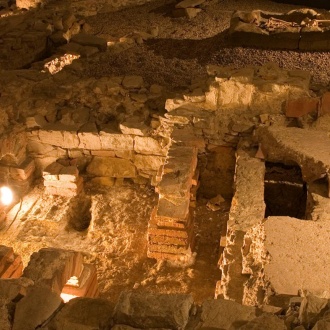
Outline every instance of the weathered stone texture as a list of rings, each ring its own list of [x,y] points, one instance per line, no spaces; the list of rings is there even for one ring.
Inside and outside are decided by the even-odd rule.
[[[192,308],[193,300],[190,295],[178,294],[162,294],[142,293],[131,291],[127,292],[123,292],[120,297],[114,312],[114,320],[116,324],[123,324],[138,328],[159,328],[184,329],[188,322],[190,309]]]
[[[270,127],[259,129],[257,133],[259,141],[260,141],[262,150],[268,161],[279,162],[286,164],[297,163],[301,168],[304,181],[309,182],[322,178],[325,173],[330,173],[330,148],[329,137],[327,132],[296,128],[292,127]]]
[[[88,165],[87,169],[87,173],[94,176],[99,176],[103,177],[107,176],[109,177],[124,178],[131,178],[136,177],[136,168],[133,163],[129,160],[125,159],[116,158],[94,157],[90,164]]]

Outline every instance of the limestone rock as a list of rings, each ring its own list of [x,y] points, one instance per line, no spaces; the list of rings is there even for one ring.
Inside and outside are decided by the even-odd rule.
[[[329,136],[327,132],[310,130],[291,127],[270,127],[266,128],[261,128],[257,130],[258,139],[261,144],[262,148],[267,160],[274,162],[290,163],[295,162],[301,167],[304,181],[309,182],[316,180],[324,176],[324,174],[330,171],[330,149]]]
[[[300,323],[309,328],[313,326],[323,315],[326,311],[328,311],[330,306],[329,305],[328,299],[322,298],[320,298],[312,294],[308,293],[306,293],[308,294],[304,297],[300,306],[299,313],[299,319]]]
[[[122,292],[115,308],[114,317],[115,324],[123,324],[139,328],[162,328],[181,329],[185,328],[189,318],[189,313],[194,301],[190,295],[178,294],[154,294],[150,293],[129,291],[130,292]]]
[[[125,88],[130,89],[138,89],[142,87],[143,85],[143,78],[140,76],[125,76],[122,82],[122,84]]]
[[[33,253],[28,264],[24,270],[23,275],[24,277],[32,279],[38,287],[44,287],[58,294],[60,294],[64,286],[70,277],[80,275],[83,266],[82,261],[82,257],[81,253],[77,252],[51,248],[45,248]]]
[[[216,300],[207,300],[202,304],[202,308],[200,329],[231,329],[238,328],[255,319],[260,313],[255,307],[248,306],[244,306],[231,300],[215,299]]]
[[[34,330],[49,318],[59,307],[62,302],[62,300],[59,294],[52,291],[48,288],[35,286],[28,290],[26,296],[19,301],[16,306],[13,326],[13,330]]]
[[[281,319],[276,316],[269,313],[265,313],[251,321],[239,328],[241,330],[261,330],[259,329],[268,330],[286,330],[287,328],[283,319]]]
[[[136,169],[134,165],[131,161],[126,159],[112,158],[98,157],[94,157],[90,164],[88,165],[87,169],[87,173],[94,176],[99,176],[103,177],[107,176],[109,177],[124,178],[132,178],[136,177]]]
[[[80,33],[75,35],[71,38],[71,41],[79,44],[83,46],[89,46],[98,48],[101,51],[106,51],[107,49],[107,42],[105,39],[91,35],[84,33]]]
[[[76,298],[71,300],[67,303],[65,305],[50,323],[51,328],[67,330],[76,329],[88,330],[103,329],[110,327],[111,318],[113,310],[112,305],[106,300],[101,299],[81,298]]]

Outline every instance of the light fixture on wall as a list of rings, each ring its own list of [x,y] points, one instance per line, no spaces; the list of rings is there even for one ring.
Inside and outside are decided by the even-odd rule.
[[[5,206],[6,206],[10,205],[13,201],[14,196],[13,195],[13,191],[7,186],[2,186],[0,189],[0,203]]]

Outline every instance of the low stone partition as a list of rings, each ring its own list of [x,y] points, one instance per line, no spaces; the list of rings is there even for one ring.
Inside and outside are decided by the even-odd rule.
[[[12,248],[1,245],[0,246],[0,279],[18,278],[22,275],[23,265],[21,258],[19,255],[15,254]]]
[[[265,165],[263,161],[254,157],[253,150],[238,149],[236,156],[235,185],[235,193],[233,198],[227,225],[226,242],[224,250],[219,262],[222,273],[221,281],[217,285],[216,295],[225,297],[225,298],[249,305],[255,305],[255,301],[251,304],[245,299],[243,287],[249,278],[242,272],[243,270],[244,236],[249,229],[263,220],[265,215],[264,190],[264,185]]]
[[[302,50],[309,51],[326,51],[330,50],[330,44],[329,40],[330,32],[330,20],[322,19],[321,15],[310,9],[291,10],[286,13],[276,13],[257,10],[250,12],[237,11],[233,14],[230,25],[229,34],[230,41],[235,45],[240,46],[256,47],[261,48]]]
[[[135,178],[141,176],[149,179],[156,175],[160,167],[164,162],[168,147],[168,139],[146,136],[133,135],[133,134],[112,133],[105,128],[98,131],[95,124],[89,126],[95,127],[93,131],[77,127],[69,129],[60,125],[50,125],[38,130],[31,131],[29,134],[29,149],[33,155],[47,155],[47,150],[57,150],[58,158],[70,159],[70,155],[77,159],[79,168],[79,160],[82,161],[82,166],[86,168],[86,172],[89,177]]]
[[[152,213],[148,228],[148,257],[159,259],[169,259],[186,261],[191,256],[194,238],[193,227],[193,220],[190,208],[191,190],[193,183],[193,179],[197,164],[197,151],[196,147],[178,146],[174,144],[170,148],[164,165],[162,169],[161,179],[156,189],[159,194],[159,198],[157,206]]]

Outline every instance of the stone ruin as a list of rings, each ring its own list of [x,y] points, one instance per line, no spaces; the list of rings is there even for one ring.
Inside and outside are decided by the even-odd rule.
[[[330,48],[329,40],[330,30],[330,20],[323,17],[314,10],[308,9],[306,10],[295,10],[285,13],[264,12],[259,10],[248,12],[236,11],[232,17],[229,32],[229,38],[234,45],[238,45],[252,47],[278,49],[288,49],[310,51],[328,51]]]
[[[88,34],[88,24],[68,12],[45,21],[38,20],[38,11],[26,11],[26,19],[17,19],[14,30],[1,29],[1,70],[15,69],[0,77],[1,105],[0,182],[13,188],[20,200],[27,195],[37,179],[41,181],[43,193],[67,198],[71,207],[80,208],[81,215],[89,212],[90,204],[84,190],[86,182],[108,186],[120,184],[129,179],[138,184],[150,184],[158,194],[158,200],[147,224],[148,258],[188,263],[193,259],[195,238],[194,225],[194,208],[198,191],[209,177],[203,162],[210,152],[222,158],[227,153],[235,153],[234,193],[226,229],[219,233],[221,279],[215,287],[215,299],[196,305],[189,294],[155,294],[137,291],[123,292],[114,308],[107,300],[98,298],[97,267],[85,262],[81,252],[46,247],[32,254],[28,264],[24,269],[21,257],[10,247],[0,245],[0,291],[1,329],[132,329],[149,328],[178,329],[263,329],[266,324],[273,329],[286,329],[295,325],[316,330],[329,326],[330,274],[325,268],[328,257],[330,194],[329,182],[330,162],[329,135],[330,91],[322,91],[317,94],[310,90],[310,75],[305,71],[281,69],[273,63],[239,69],[226,67],[208,66],[208,76],[195,81],[186,92],[171,98],[166,97],[160,85],[147,85],[141,76],[83,78],[77,75],[80,69],[79,58],[88,58],[113,46],[104,39]],[[328,50],[327,21],[322,21],[313,10],[278,14],[256,11],[251,13],[236,12],[233,17],[230,35],[233,41],[245,46],[285,47],[291,49]],[[7,231],[16,220],[10,205],[1,209],[0,231]],[[29,8],[48,4],[42,1],[16,1],[19,8]],[[74,230],[90,230],[90,218],[85,223],[73,224]],[[228,188],[220,185],[217,191],[225,196]],[[286,315],[281,314],[284,306],[289,306]],[[30,70],[21,69],[32,63]]]

